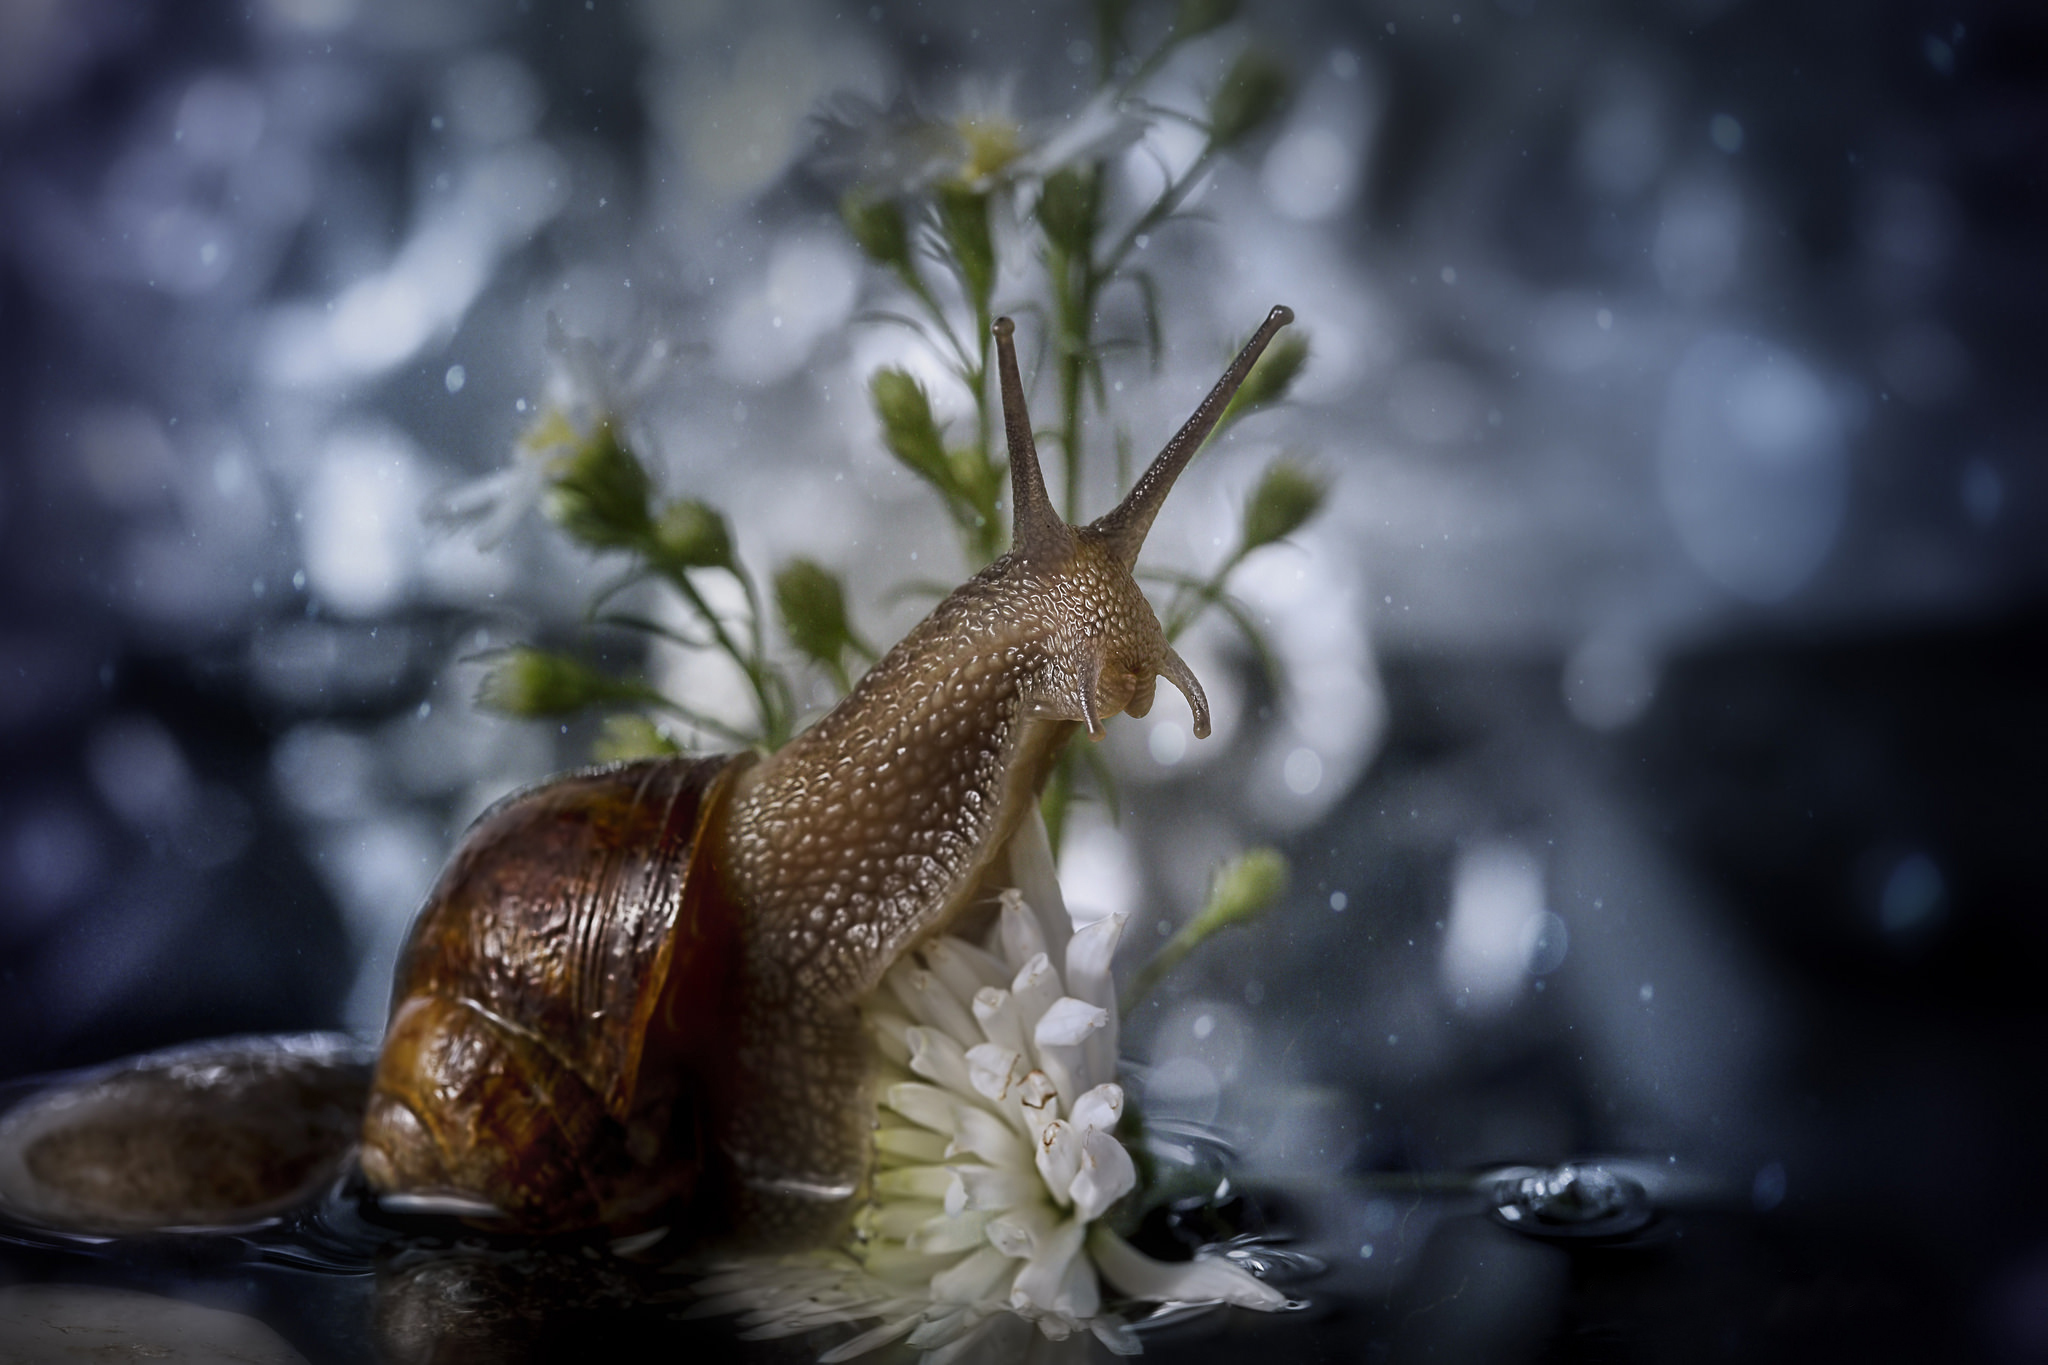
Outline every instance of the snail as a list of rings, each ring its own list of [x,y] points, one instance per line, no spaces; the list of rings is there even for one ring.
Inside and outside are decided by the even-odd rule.
[[[386,1207],[450,1213],[526,1233],[602,1230],[625,1239],[680,1231],[679,1243],[764,1249],[816,1241],[849,1219],[869,1173],[874,1108],[859,1008],[902,954],[988,904],[1000,889],[1051,873],[1036,801],[1061,749],[1079,727],[1100,740],[1107,717],[1148,714],[1160,676],[1186,696],[1197,738],[1210,732],[1207,700],[1132,577],[1139,550],[1163,500],[1290,311],[1277,306],[1118,506],[1088,526],[1068,526],[1052,507],[1042,480],[1007,317],[993,324],[1011,472],[1014,548],[948,595],[813,726],[770,755],[678,756],[573,772],[502,800],[472,825],[418,913],[397,967],[387,1030],[372,1075],[356,1153],[363,1175]]]
[[[774,754],[666,758],[572,774],[503,801],[474,825],[421,910],[396,973],[393,1006],[362,1133],[360,1161],[370,1183],[387,1197],[487,1207],[521,1228],[642,1227],[680,1211],[698,1238],[743,1230],[749,1245],[799,1241],[844,1217],[867,1172],[870,1117],[858,1007],[898,956],[1009,881],[1020,837],[1039,840],[1035,802],[1059,751],[1078,726],[1098,740],[1110,715],[1146,715],[1162,676],[1187,697],[1197,737],[1209,734],[1207,701],[1132,577],[1140,547],[1167,492],[1291,311],[1277,307],[1118,507],[1086,527],[1069,527],[1052,507],[1042,480],[1007,317],[994,324],[1012,483],[1013,549],[950,594],[816,723]]]

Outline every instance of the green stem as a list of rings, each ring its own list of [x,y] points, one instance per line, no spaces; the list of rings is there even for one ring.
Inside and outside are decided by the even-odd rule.
[[[761,741],[772,748],[779,744],[777,707],[769,689],[764,669],[737,646],[722,621],[710,608],[683,570],[671,570],[664,574],[705,622],[719,648],[730,657],[745,675],[754,694],[761,723]]]

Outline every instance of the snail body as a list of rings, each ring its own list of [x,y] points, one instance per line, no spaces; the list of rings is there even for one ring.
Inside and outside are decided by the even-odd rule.
[[[1099,739],[1107,716],[1147,714],[1161,675],[1188,697],[1198,738],[1208,733],[1207,702],[1131,576],[1140,546],[1164,497],[1268,342],[1292,314],[1278,307],[1119,507],[1087,527],[1068,527],[1053,510],[1042,483],[1007,318],[995,324],[1012,478],[1013,549],[950,594],[814,725],[774,754],[655,760],[567,775],[500,803],[474,825],[421,910],[397,970],[392,1011],[362,1131],[361,1167],[386,1198],[496,1215],[523,1229],[682,1227],[692,1242],[800,1243],[846,1219],[868,1176],[873,1111],[858,1008],[901,954],[948,927],[1045,850],[1034,807],[1055,758],[1078,727]]]

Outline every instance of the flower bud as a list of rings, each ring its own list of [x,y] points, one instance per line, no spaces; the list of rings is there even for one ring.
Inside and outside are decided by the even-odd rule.
[[[911,265],[909,233],[901,207],[894,200],[869,198],[857,191],[851,191],[840,202],[841,215],[855,241],[871,260],[898,270],[908,270]]]
[[[1212,884],[1209,899],[1195,922],[1208,932],[1254,919],[1271,906],[1286,889],[1289,871],[1285,857],[1274,848],[1260,847],[1245,851],[1220,868]]]
[[[632,686],[608,676],[571,657],[521,645],[494,653],[474,699],[480,708],[513,717],[528,719],[568,715],[597,703],[618,700],[632,693]]]
[[[896,458],[915,473],[943,489],[950,487],[951,471],[925,389],[908,373],[899,369],[887,368],[877,371],[870,380],[871,401],[882,424],[885,445]]]
[[[649,556],[658,566],[670,569],[705,568],[730,568],[734,566],[733,542],[727,522],[717,510],[704,502],[692,499],[677,499],[665,507],[654,527]]]
[[[1061,169],[1046,178],[1038,202],[1036,215],[1048,241],[1071,257],[1084,257],[1090,249],[1095,234],[1098,203],[1096,174],[1072,166]]]
[[[593,758],[600,763],[622,762],[645,758],[668,756],[680,752],[678,746],[647,717],[636,712],[621,712],[605,717],[600,735],[593,745]]]
[[[622,548],[644,544],[652,526],[649,509],[650,479],[638,459],[620,442],[610,422],[601,422],[592,434],[552,463],[549,474],[550,484],[544,503],[546,514],[574,538],[593,548]]]
[[[1244,508],[1241,533],[1241,550],[1246,553],[1285,538],[1311,519],[1320,509],[1327,493],[1327,483],[1296,463],[1283,458],[1269,465]]]
[[[990,224],[989,196],[959,184],[946,184],[939,187],[937,195],[940,233],[958,266],[970,300],[979,312],[985,312],[993,290],[996,274],[996,260]]]
[[[1239,56],[1210,101],[1209,115],[1210,143],[1214,149],[1228,148],[1244,140],[1277,115],[1290,97],[1290,80],[1285,70],[1272,58],[1253,49]]]
[[[1310,355],[1310,340],[1306,333],[1290,332],[1277,338],[1255,364],[1238,390],[1224,410],[1218,426],[1226,425],[1256,410],[1284,401]]]
[[[773,576],[773,587],[777,609],[786,636],[801,653],[837,673],[844,653],[853,640],[841,582],[835,575],[811,559],[795,558],[782,565]]]

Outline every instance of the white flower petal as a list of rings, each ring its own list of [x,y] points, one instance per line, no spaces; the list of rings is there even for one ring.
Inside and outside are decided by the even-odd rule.
[[[1029,1205],[1010,1209],[992,1219],[987,1226],[986,1233],[989,1243],[1008,1256],[1019,1259],[1028,1258],[1043,1240],[1051,1234],[1057,1225],[1057,1220],[1049,1207],[1044,1205]]]
[[[1070,1264],[1065,1278],[1054,1300],[1055,1310],[1065,1319],[1076,1322],[1084,1322],[1093,1318],[1100,1310],[1101,1304],[1099,1284],[1095,1269],[1086,1255],[1076,1255]]]
[[[999,1104],[1009,1098],[1011,1090],[1021,1083],[1026,1073],[1020,1052],[993,1042],[976,1045],[965,1053],[969,1082],[974,1091],[991,1101]]]
[[[907,1333],[923,1319],[923,1311],[918,1311],[860,1334],[821,1355],[819,1359],[820,1365],[834,1365],[873,1351]]]
[[[911,1070],[955,1095],[971,1092],[969,1065],[960,1042],[940,1030],[919,1026],[908,1029],[905,1036],[911,1052],[909,1065]]]
[[[1035,1160],[1036,1169],[1057,1202],[1064,1206],[1070,1202],[1068,1191],[1080,1169],[1083,1153],[1081,1138],[1070,1125],[1055,1118],[1043,1127],[1039,1135]]]
[[[877,1194],[894,1199],[904,1198],[939,1201],[947,1197],[955,1180],[955,1172],[944,1166],[910,1166],[877,1173],[873,1181]]]
[[[1121,1356],[1134,1356],[1142,1353],[1142,1345],[1132,1328],[1119,1317],[1100,1314],[1091,1319],[1089,1325],[1096,1338],[1112,1353]]]
[[[899,1115],[935,1132],[951,1137],[956,1129],[956,1104],[954,1098],[939,1088],[917,1082],[904,1082],[887,1088],[883,1101]]]
[[[1023,1023],[1008,989],[984,988],[974,996],[972,1010],[986,1037],[990,1042],[1012,1050],[1021,1056],[1028,1050],[1028,1041]]]
[[[950,1269],[933,1277],[931,1284],[933,1298],[940,1303],[972,1304],[982,1300],[1000,1279],[1012,1272],[1014,1264],[993,1247],[984,1245],[967,1256]]]
[[[961,1105],[958,1110],[956,1136],[948,1157],[967,1153],[991,1164],[1021,1170],[1026,1169],[1032,1157],[1020,1134],[1001,1119],[977,1106]]]
[[[1088,1239],[1089,1251],[1099,1271],[1114,1287],[1135,1298],[1159,1302],[1222,1302],[1269,1311],[1282,1307],[1287,1300],[1279,1291],[1222,1258],[1204,1258],[1182,1263],[1162,1263],[1142,1254],[1102,1224],[1096,1224]]]
[[[1034,957],[1047,951],[1045,937],[1038,918],[1027,906],[1021,892],[1011,889],[1003,892],[1000,897],[999,938],[1004,958],[1018,971]]]
[[[1025,1079],[1017,1095],[1027,1132],[1035,1136],[1048,1121],[1058,1117],[1058,1090],[1044,1071],[1035,1069]]]
[[[863,1225],[872,1235],[906,1243],[928,1223],[945,1217],[943,1206],[936,1201],[905,1198],[878,1199],[862,1216]],[[937,1248],[913,1248],[933,1251]]]
[[[1070,994],[1106,1009],[1113,1009],[1116,1003],[1111,970],[1112,959],[1129,916],[1117,912],[1078,930],[1067,943],[1064,956],[1066,985]]]
[[[1117,1129],[1124,1108],[1125,1096],[1121,1087],[1112,1081],[1095,1086],[1084,1094],[1072,1105],[1071,1120],[1079,1131],[1099,1130],[1113,1134]]]
[[[919,1163],[938,1164],[943,1162],[946,1148],[950,1145],[944,1135],[924,1129],[892,1126],[878,1129],[875,1136],[877,1152]]]
[[[984,1211],[968,1211],[955,1215],[940,1214],[931,1218],[913,1231],[905,1241],[910,1250],[933,1254],[957,1253],[976,1249],[987,1244],[986,1227],[992,1215]]]
[[[1064,993],[1057,973],[1043,951],[1034,955],[1019,971],[1011,986],[1012,1002],[1016,1009],[1020,1023],[1028,1035],[1034,1030],[1040,1018]]]
[[[1070,1219],[1059,1224],[1050,1234],[1040,1240],[1032,1255],[1017,1273],[1010,1295],[1011,1306],[1020,1310],[1050,1311],[1054,1306],[1054,1300],[1065,1278],[1069,1263],[1081,1250],[1086,1226],[1078,1220]]]
[[[1085,1221],[1095,1220],[1111,1205],[1136,1187],[1137,1176],[1134,1162],[1122,1143],[1109,1133],[1098,1129],[1091,1129],[1080,1138],[1081,1158],[1079,1169],[1068,1187],[1076,1215]]]
[[[1073,935],[1073,924],[1065,906],[1047,831],[1040,813],[1033,807],[1010,843],[1010,872],[1016,886],[1035,915],[1046,942],[1063,944]]]
[[[966,1192],[966,1209],[1001,1211],[1043,1196],[1043,1189],[1034,1172],[1028,1168],[960,1164],[949,1168],[959,1179]]]
[[[905,1037],[908,1029],[913,1026],[912,1021],[903,1015],[885,1008],[871,1007],[866,1012],[866,1021],[880,1049],[888,1059],[902,1066],[909,1066],[910,1050]]]
[[[961,1001],[971,1000],[981,987],[990,983],[984,980],[964,951],[967,946],[963,940],[942,937],[926,945],[922,953],[929,970]]]
[[[892,990],[919,1023],[938,1028],[954,1037],[964,1048],[981,1040],[981,1032],[966,1005],[935,974],[921,968],[904,969],[900,966],[890,972],[887,979]]]
[[[1040,1018],[1034,1030],[1033,1041],[1040,1048],[1077,1046],[1109,1022],[1108,1012],[1099,1006],[1070,996],[1063,996],[1053,1002]]]

